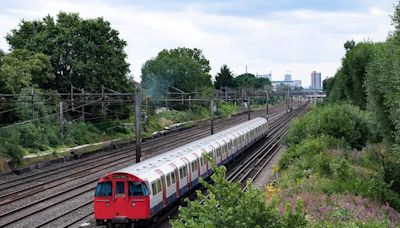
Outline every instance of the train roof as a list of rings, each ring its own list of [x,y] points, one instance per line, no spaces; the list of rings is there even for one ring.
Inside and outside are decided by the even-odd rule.
[[[225,136],[230,135],[238,131],[247,131],[247,129],[251,129],[267,122],[264,118],[258,117],[248,121],[240,124],[217,133],[181,146],[171,150],[164,153],[150,158],[145,160],[114,172],[112,173],[128,173],[138,177],[142,179],[146,179],[147,175],[144,174],[153,171],[159,167],[172,162],[178,158],[190,153],[200,150],[205,147],[216,142],[220,142]]]

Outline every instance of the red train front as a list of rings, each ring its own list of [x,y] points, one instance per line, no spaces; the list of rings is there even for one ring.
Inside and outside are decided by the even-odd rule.
[[[150,217],[149,193],[146,185],[144,181],[130,174],[124,173],[112,173],[103,178],[100,179],[96,188],[95,195],[94,206],[96,225],[101,225],[109,223],[129,223],[141,220],[148,220]]]

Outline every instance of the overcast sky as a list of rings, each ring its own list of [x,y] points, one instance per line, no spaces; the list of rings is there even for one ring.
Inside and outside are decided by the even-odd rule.
[[[126,49],[131,71],[136,80],[140,80],[140,69],[145,61],[156,56],[160,50],[181,47],[199,48],[210,61],[213,77],[222,64],[227,64],[236,75],[244,72],[247,64],[248,72],[262,74],[272,72],[273,80],[282,80],[285,73],[290,70],[294,79],[302,80],[304,87],[310,86],[310,73],[314,70],[322,73],[322,78],[334,75],[344,54],[343,43],[347,40],[363,41],[364,40],[381,41],[385,40],[389,31],[393,30],[390,18],[396,1],[392,0],[262,0],[187,1],[143,0],[138,1],[120,0],[101,1],[89,0],[82,1],[74,0],[15,0],[13,1],[0,1],[0,49],[9,50],[4,37],[11,29],[16,28],[21,20],[40,19],[49,14],[55,17],[59,11],[78,12],[84,18],[102,17],[111,22],[112,26],[120,32],[120,37],[128,42]]]

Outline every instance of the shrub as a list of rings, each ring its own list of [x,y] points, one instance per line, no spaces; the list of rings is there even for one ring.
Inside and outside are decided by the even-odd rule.
[[[90,143],[93,142],[98,138],[99,130],[89,123],[79,122],[75,123],[72,123],[68,125],[67,124],[67,128],[65,138],[65,142],[68,144],[77,144],[77,145]]]
[[[347,104],[330,104],[316,108],[304,116],[294,122],[292,126],[289,130],[285,139],[285,143],[288,145],[296,144],[308,137],[317,137],[321,135],[327,135],[338,139],[342,139],[352,147],[360,149],[366,145],[367,141],[376,140],[372,132],[374,124],[368,112],[362,111],[357,107]]]
[[[1,131],[0,132],[0,146],[1,144],[0,151],[4,154],[8,155],[11,159],[11,162],[14,163],[19,164],[21,161],[24,152],[20,145],[21,137],[21,133],[15,129],[6,129]]]
[[[288,205],[288,210],[285,211],[284,216],[281,216],[274,203],[266,204],[263,194],[250,185],[246,192],[242,192],[239,184],[230,182],[226,180],[226,170],[224,166],[216,167],[214,163],[213,169],[216,172],[210,177],[214,182],[213,186],[202,180],[200,181],[207,189],[209,193],[209,198],[205,197],[200,191],[197,191],[197,200],[188,202],[188,207],[179,207],[179,218],[171,223],[173,227],[264,227],[262,226],[279,227],[304,226],[306,222],[300,201],[294,212],[291,209],[291,205]]]
[[[233,105],[233,104],[226,102],[219,102],[218,104],[218,108],[216,112],[216,114],[221,116],[225,117],[232,114],[236,112],[238,112],[238,107]]]

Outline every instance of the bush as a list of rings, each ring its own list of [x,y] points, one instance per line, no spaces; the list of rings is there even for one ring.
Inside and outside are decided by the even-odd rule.
[[[67,126],[67,128],[65,138],[65,143],[73,145],[74,144],[78,145],[85,144],[93,142],[98,138],[98,134],[101,132],[91,124],[82,122],[78,122],[76,123],[72,123]]]
[[[225,117],[237,112],[238,112],[238,107],[230,103],[221,101],[223,102],[221,102],[218,103],[218,108],[216,112],[216,115],[219,115]]]
[[[285,144],[290,145],[297,144],[304,139],[308,137],[317,137],[321,135],[327,135],[338,139],[342,139],[353,148],[361,149],[367,142],[372,140],[375,141],[376,139],[372,133],[372,131],[374,124],[368,113],[363,111],[356,107],[348,104],[331,104],[319,107],[313,110],[304,116],[295,121],[289,130],[285,139]]]
[[[21,135],[21,133],[15,129],[8,129],[0,131],[0,145],[1,145],[0,149],[1,153],[8,155],[10,158],[12,163],[19,164],[24,154],[24,152],[20,145]]]
[[[292,205],[288,204],[285,212],[281,215],[273,202],[269,204],[265,202],[263,194],[250,185],[246,192],[242,192],[239,183],[233,183],[226,180],[226,170],[224,166],[216,167],[214,163],[213,169],[215,172],[211,177],[214,183],[213,186],[202,180],[200,181],[207,189],[209,193],[209,198],[205,197],[200,191],[197,191],[197,197],[199,198],[194,201],[188,201],[188,207],[179,207],[179,218],[171,223],[173,227],[262,227],[266,226],[271,227],[301,227],[306,225],[306,222],[300,201],[298,202],[295,211],[291,209]]]

